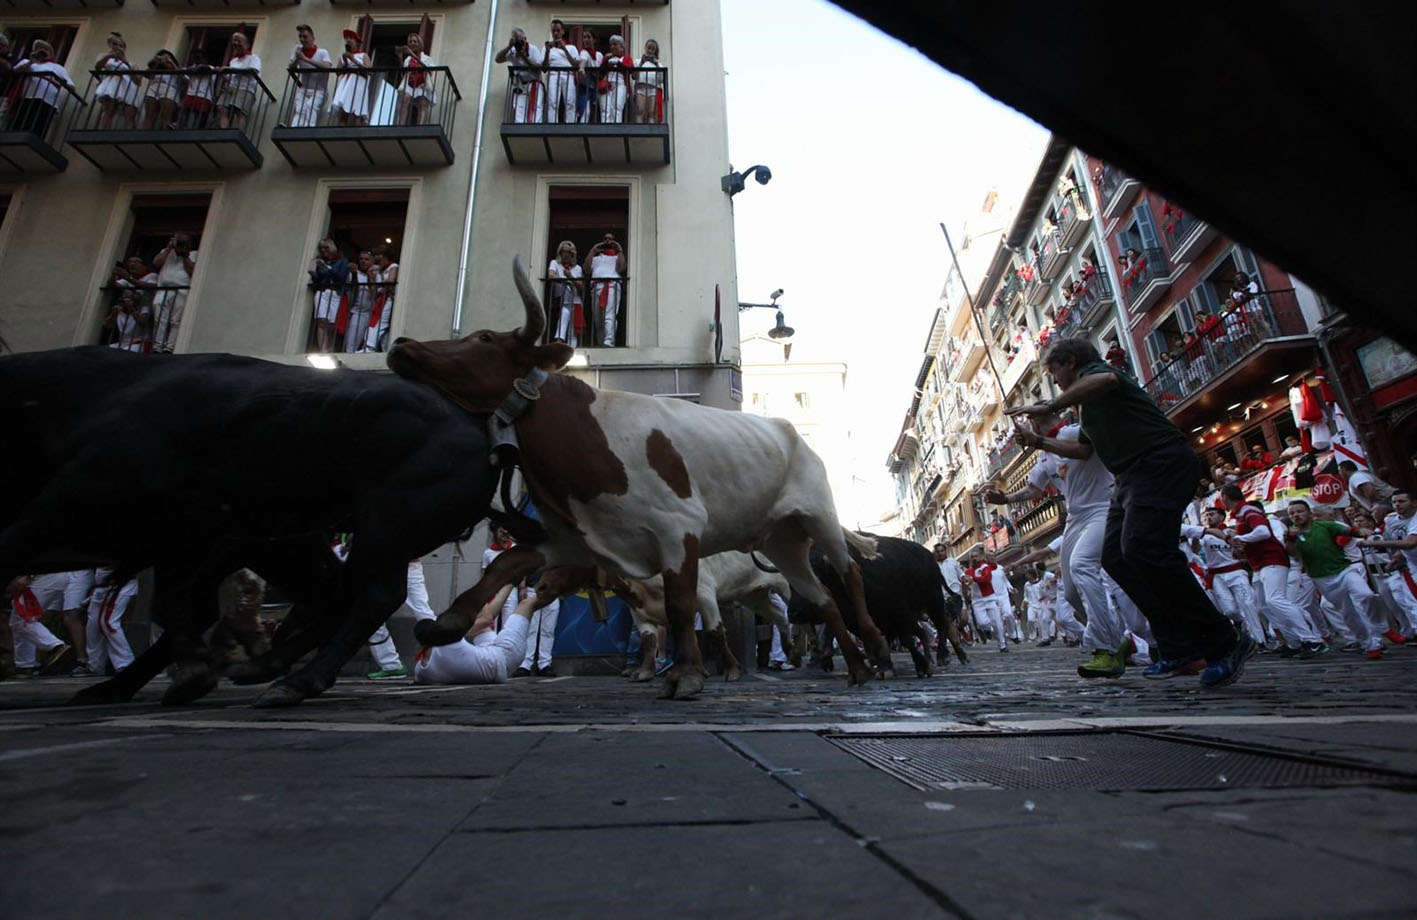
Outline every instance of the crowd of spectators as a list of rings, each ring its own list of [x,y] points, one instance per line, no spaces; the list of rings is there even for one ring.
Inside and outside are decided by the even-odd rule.
[[[400,267],[389,247],[381,245],[371,250],[360,250],[352,262],[332,238],[324,238],[318,243],[317,253],[308,266],[308,273],[313,294],[313,324],[309,346],[314,351],[351,353],[384,352],[387,348]]]
[[[180,329],[198,255],[195,242],[190,234],[180,231],[173,234],[149,264],[142,256],[135,254],[114,265],[106,291],[112,298],[101,328],[99,344],[139,353],[172,352]]]
[[[666,80],[657,40],[648,39],[637,62],[620,34],[609,35],[604,53],[598,49],[598,37],[593,29],[580,29],[578,45],[572,42],[561,19],[553,19],[549,39],[540,45],[529,40],[524,29],[513,28],[506,46],[496,53],[496,63],[511,65],[511,120],[516,123],[636,123],[647,124],[664,123]]]

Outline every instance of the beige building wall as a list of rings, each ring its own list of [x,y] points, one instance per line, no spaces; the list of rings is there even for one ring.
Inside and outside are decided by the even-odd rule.
[[[73,23],[78,30],[67,65],[82,93],[109,31],[122,32],[136,67],[162,46],[180,52],[187,25],[245,23],[257,27],[253,50],[263,61],[262,79],[279,100],[297,24],[309,23],[322,46],[339,48],[340,32],[368,13],[378,21],[416,24],[425,11],[435,23],[431,57],[450,68],[462,95],[450,139],[457,160],[449,166],[396,169],[295,169],[268,137],[277,111],[273,104],[259,148],[265,163],[253,170],[122,173],[101,172],[70,148],[68,170],[53,176],[0,176],[0,190],[12,196],[0,243],[0,332],[17,351],[91,343],[108,307],[102,288],[129,235],[129,205],[134,195],[201,190],[212,197],[177,351],[225,351],[302,362],[311,307],[305,269],[327,224],[330,190],[407,187],[409,198],[391,337],[443,338],[453,334],[461,242],[492,3],[259,6],[212,13],[138,3],[55,13],[0,13],[0,29]],[[671,164],[660,166],[542,167],[510,164],[499,140],[507,82],[506,67],[492,64],[488,83],[461,334],[479,328],[511,328],[521,320],[510,269],[513,254],[522,253],[536,278],[547,264],[548,190],[553,185],[610,184],[629,188],[627,348],[588,351],[596,382],[653,393],[697,393],[704,403],[733,408],[729,368],[739,360],[731,200],[719,189],[719,177],[729,171],[720,16],[713,1],[649,5],[533,3],[506,0],[497,5],[491,52],[504,48],[511,27],[522,26],[534,41],[546,37],[552,17],[617,26],[628,15],[636,58],[645,38],[658,38],[670,77]],[[715,362],[713,325],[715,285],[723,304],[723,353]],[[340,356],[348,367],[382,367],[383,355]]]

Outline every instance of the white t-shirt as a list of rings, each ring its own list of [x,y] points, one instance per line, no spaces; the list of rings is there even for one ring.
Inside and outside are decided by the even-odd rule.
[[[614,253],[608,253],[603,249],[591,258],[591,278],[616,278],[620,277],[617,265],[621,251],[617,249]]]
[[[1393,512],[1386,516],[1384,520],[1384,529],[1380,539],[1387,540],[1403,540],[1413,533],[1417,533],[1417,514],[1405,519]],[[1417,574],[1417,547],[1399,550],[1406,561],[1409,570]]]
[[[510,51],[506,58],[507,64],[518,69],[513,72],[515,84],[519,86],[533,82],[542,82],[542,76],[540,70],[543,60],[543,51],[541,47],[528,41],[526,55],[521,54],[515,50]]]
[[[1030,610],[1035,609],[1043,603],[1043,598],[1046,588],[1044,583],[1041,580],[1037,582],[1026,582],[1024,589],[1024,596]]]
[[[1360,494],[1359,487],[1365,484],[1371,484],[1379,500],[1385,499],[1385,494],[1390,492],[1388,486],[1367,470],[1358,470],[1351,475],[1348,484],[1348,491],[1354,501],[1365,510],[1369,511],[1373,510],[1374,502],[1367,499]]]
[[[306,58],[301,51],[301,46],[297,44],[294,48],[288,65],[298,65],[303,69],[314,69],[314,65],[321,64],[332,67],[334,63],[327,49],[318,46],[312,56]]]
[[[1050,481],[1057,484],[1067,504],[1070,513],[1086,508],[1110,505],[1114,487],[1114,478],[1096,453],[1085,460],[1066,458],[1044,451],[1041,455],[1034,469],[1029,475],[1028,482],[1042,491]],[[1079,441],[1080,425],[1068,425],[1059,430],[1057,439],[1067,441]]]
[[[583,67],[597,69],[602,66],[604,59],[603,53],[598,51],[592,52],[585,50],[580,50],[579,55],[579,59]]]
[[[228,87],[234,91],[249,92],[254,93],[259,91],[255,77],[233,74],[227,74]],[[261,69],[261,62],[259,56],[249,53],[241,57],[233,57],[226,66],[231,69],[243,69],[259,73]]]
[[[51,61],[40,63],[30,62],[27,58],[16,65],[17,69],[27,63],[32,64],[27,71],[14,73],[14,79],[23,83],[22,97],[26,99],[37,99],[54,108],[58,108],[61,89],[51,81],[37,75],[42,74],[50,74],[73,90],[74,84],[66,69],[60,64]]]
[[[995,596],[1000,598],[1006,609],[1012,609],[1012,603],[1009,596],[1014,590],[1012,585],[1003,566],[995,566],[991,576]]]
[[[183,257],[174,250],[169,253],[166,260],[157,273],[157,284],[161,287],[173,287],[190,286],[191,276],[187,270]],[[192,250],[188,253],[195,265],[198,255],[198,250]]]
[[[557,259],[553,259],[548,266],[548,277],[559,279],[582,279],[583,271],[580,265],[574,264],[568,269]],[[561,296],[563,305],[580,303],[582,299],[579,288],[573,284],[566,284],[561,286]]]
[[[960,594],[963,575],[962,570],[957,560],[951,556],[938,563],[938,567],[945,582],[955,594]]]
[[[565,48],[560,48],[553,45],[544,51],[543,59],[550,68],[575,68],[582,55],[577,47],[563,40]]]

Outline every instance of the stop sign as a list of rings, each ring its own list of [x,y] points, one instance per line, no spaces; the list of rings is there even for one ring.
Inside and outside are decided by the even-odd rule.
[[[1332,504],[1338,502],[1345,492],[1345,482],[1341,477],[1330,474],[1319,474],[1315,479],[1311,491],[1311,497],[1316,501],[1323,504]]]

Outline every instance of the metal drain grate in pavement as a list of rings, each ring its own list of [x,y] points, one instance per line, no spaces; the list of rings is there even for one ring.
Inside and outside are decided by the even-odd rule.
[[[1405,780],[1393,774],[1227,748],[1123,733],[1098,732],[1094,733],[1032,733],[1024,735],[909,736],[895,735],[827,735],[829,742],[922,791],[970,789],[1088,789],[1098,791],[1204,789],[1247,787],[1303,787],[1376,784],[1388,785]]]

